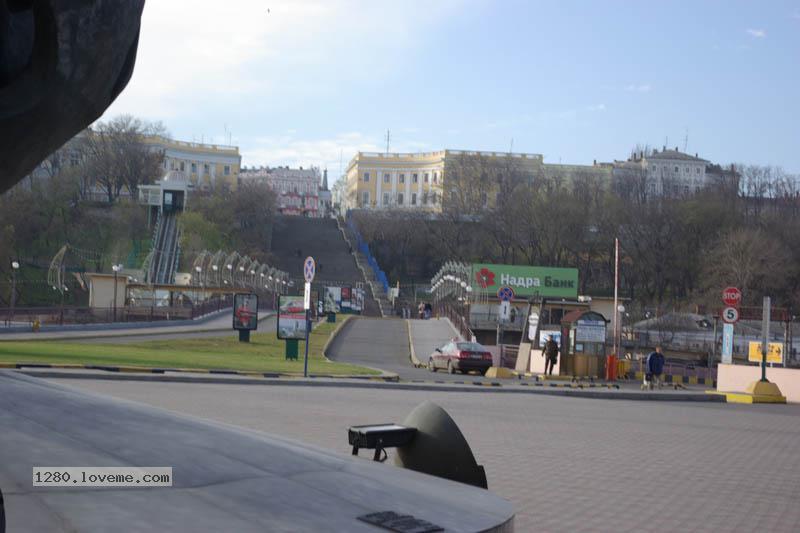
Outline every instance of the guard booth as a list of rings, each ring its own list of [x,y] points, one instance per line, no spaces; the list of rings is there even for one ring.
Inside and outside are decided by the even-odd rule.
[[[601,377],[605,376],[606,356],[605,348],[606,342],[607,321],[604,316],[595,311],[575,310],[565,315],[561,322],[561,336],[562,340],[559,373],[576,377]]]

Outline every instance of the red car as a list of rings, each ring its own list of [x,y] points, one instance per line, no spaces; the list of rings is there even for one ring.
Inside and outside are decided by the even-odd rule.
[[[484,375],[488,369],[492,366],[492,354],[484,347],[477,343],[452,341],[437,349],[429,356],[428,364],[428,368],[431,372],[435,372],[439,369],[446,369],[451,375],[458,371],[465,374],[473,369]]]

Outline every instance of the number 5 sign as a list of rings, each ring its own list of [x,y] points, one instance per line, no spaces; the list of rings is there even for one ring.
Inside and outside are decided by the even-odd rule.
[[[736,323],[739,319],[739,311],[734,307],[725,307],[722,312],[722,318],[725,323],[731,324]]]

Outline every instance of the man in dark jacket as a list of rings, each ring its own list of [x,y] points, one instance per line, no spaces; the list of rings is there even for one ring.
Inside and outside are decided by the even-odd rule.
[[[652,390],[655,385],[661,386],[661,374],[663,373],[665,361],[661,346],[657,346],[654,351],[649,354],[646,361],[646,367],[647,381],[650,389]]]
[[[553,340],[552,336],[548,336],[544,346],[543,353],[546,359],[545,364],[545,375],[552,375],[553,370],[558,358],[559,345]]]

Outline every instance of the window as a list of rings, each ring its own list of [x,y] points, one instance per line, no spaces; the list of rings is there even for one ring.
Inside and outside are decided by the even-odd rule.
[[[369,172],[365,172],[363,175],[363,181],[365,182],[369,182],[370,177],[370,173]]]
[[[225,176],[229,176],[231,172],[231,167],[227,165],[225,166],[224,167],[224,174]]]
[[[685,167],[684,169],[685,173],[689,173],[689,167]]]
[[[433,175],[433,183],[437,183],[438,179],[438,172],[434,172]]]
[[[432,195],[431,202],[434,206],[437,202],[437,193],[434,192]]]
[[[412,193],[411,198],[411,205],[416,205],[417,203],[417,193]]]
[[[364,191],[362,194],[362,206],[365,207],[369,205],[369,193],[368,191]]]
[[[412,182],[416,184],[417,182],[418,184],[418,174],[414,173],[413,175],[412,173]]]
[[[403,205],[404,200],[404,196],[403,193],[398,193],[397,200],[398,205]]]
[[[185,162],[181,161],[180,164],[180,171],[185,171]]]
[[[191,163],[191,171],[193,174],[197,172],[197,164],[195,163]]]
[[[674,169],[675,172],[679,172],[679,170],[678,166],[675,166]]]
[[[203,167],[203,172],[206,174],[210,173],[209,172],[209,166],[208,164],[204,164]]]
[[[389,183],[390,181],[390,174],[386,173],[384,175],[384,183]]]
[[[696,174],[700,175],[698,174],[700,174],[700,169],[698,166],[696,169]]]
[[[400,174],[399,177],[399,183],[404,184],[405,182],[405,176],[404,174]]]
[[[428,173],[424,173],[424,183],[429,183],[429,175]]]
[[[389,193],[385,193],[387,192],[383,193],[383,205],[389,205]]]
[[[428,194],[426,191],[422,196],[422,204],[425,205],[428,203]]]

